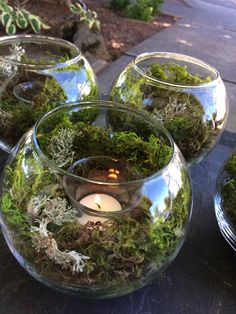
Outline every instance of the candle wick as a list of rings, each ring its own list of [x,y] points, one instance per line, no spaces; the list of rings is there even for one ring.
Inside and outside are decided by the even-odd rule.
[[[101,209],[101,207],[98,203],[94,203],[99,207],[97,208]]]

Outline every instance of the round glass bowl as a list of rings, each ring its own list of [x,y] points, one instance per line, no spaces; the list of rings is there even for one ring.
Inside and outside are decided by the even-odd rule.
[[[188,163],[195,162],[199,162],[208,151],[212,148],[220,134],[226,118],[227,109],[226,100],[226,94],[224,85],[217,70],[208,64],[202,61],[189,56],[167,52],[142,53],[125,68],[115,81],[111,90],[110,99],[133,107],[146,110],[166,127],[169,131]]]
[[[9,157],[2,182],[1,217],[2,230],[9,247],[13,254],[22,266],[34,277],[43,283],[58,290],[76,294],[81,297],[96,298],[106,298],[119,296],[130,292],[145,285],[154,278],[174,259],[183,243],[190,217],[192,200],[190,181],[181,153],[164,127],[147,115],[110,102],[87,102],[62,106],[44,115],[34,128],[24,135]]]
[[[95,76],[92,69],[87,61],[76,46],[67,41],[51,37],[36,35],[18,35],[14,36],[0,37],[0,143],[2,148],[7,150],[7,146],[11,146],[15,144],[24,133],[45,113],[62,103],[73,102],[79,100],[90,100],[99,98],[99,92]]]
[[[234,151],[226,162],[218,177],[217,186],[216,192],[214,197],[215,211],[218,224],[221,232],[223,236],[230,245],[236,252],[236,151]]]

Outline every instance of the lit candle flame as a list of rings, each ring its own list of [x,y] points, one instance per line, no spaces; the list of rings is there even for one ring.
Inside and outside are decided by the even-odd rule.
[[[100,210],[101,208],[101,199],[100,195],[96,194],[94,198],[94,203],[97,205]]]

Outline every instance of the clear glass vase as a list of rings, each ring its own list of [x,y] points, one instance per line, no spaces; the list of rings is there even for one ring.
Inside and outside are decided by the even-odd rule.
[[[214,198],[215,210],[217,221],[221,232],[223,236],[233,249],[236,251],[236,151],[234,151],[225,163],[218,177],[216,190]]]
[[[195,58],[185,55],[167,52],[154,52],[141,54],[123,70],[114,83],[110,95],[110,99],[120,103],[124,103],[128,106],[146,110],[167,128],[186,159],[187,163],[199,162],[203,157],[214,145],[219,137],[226,119],[227,113],[226,93],[224,85],[217,70],[208,64]]]
[[[7,150],[14,145],[27,130],[46,112],[61,104],[81,100],[86,100],[99,99],[99,92],[96,79],[92,69],[87,61],[76,46],[67,41],[51,37],[36,35],[19,35],[15,36],[0,37],[0,140],[1,148]]]
[[[123,295],[143,286],[156,277],[175,257],[179,251],[185,238],[190,217],[192,202],[191,185],[182,155],[164,127],[147,115],[110,102],[99,101],[65,105],[55,109],[42,117],[35,127],[26,133],[10,155],[5,168],[2,183],[1,209],[0,216],[3,234],[11,251],[21,265],[34,277],[41,282],[58,290],[75,294],[81,297],[96,298],[108,298]]]

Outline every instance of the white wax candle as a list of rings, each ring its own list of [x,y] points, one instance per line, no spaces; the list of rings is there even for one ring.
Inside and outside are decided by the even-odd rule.
[[[85,224],[89,221],[97,222],[98,221],[103,222],[107,220],[107,218],[105,217],[99,217],[99,211],[110,212],[118,211],[122,210],[121,203],[113,197],[109,195],[101,193],[97,194],[91,194],[86,196],[79,201],[79,203],[91,209],[98,211],[98,217],[90,215],[83,213],[79,220],[81,224]]]

